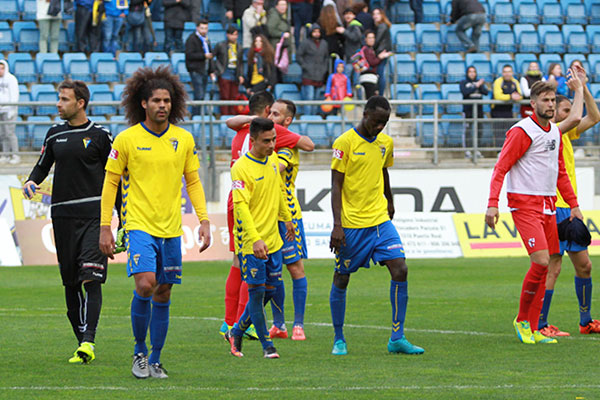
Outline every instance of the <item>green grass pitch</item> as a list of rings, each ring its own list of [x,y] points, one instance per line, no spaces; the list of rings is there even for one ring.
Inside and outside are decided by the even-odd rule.
[[[224,310],[223,298],[225,278],[230,267],[228,262],[187,263],[184,267],[183,285],[173,288],[170,329],[161,360],[171,376],[166,380],[136,380],[130,372],[133,343],[129,315],[133,281],[127,278],[123,264],[110,266],[97,338],[96,359],[91,365],[71,365],[66,362],[77,346],[66,316],[63,292],[56,267],[0,268],[0,399],[36,399],[237,398],[258,398],[305,399],[309,398],[496,399],[600,399],[599,362],[600,336],[583,336],[578,333],[578,309],[573,287],[573,269],[566,259],[554,296],[549,321],[572,334],[555,345],[528,346],[518,343],[511,323],[517,311],[521,283],[528,265],[527,258],[496,259],[409,260],[409,302],[406,323],[406,334],[409,340],[427,349],[423,356],[389,355],[386,348],[391,326],[388,271],[382,267],[362,270],[352,276],[348,293],[345,331],[350,353],[343,358],[330,355],[333,336],[328,300],[333,268],[331,261],[309,260],[306,264],[309,287],[305,329],[308,341],[279,340],[275,343],[281,356],[278,360],[264,360],[259,342],[244,341],[244,359],[238,359],[229,355],[229,347],[218,333]],[[287,292],[286,315],[290,327],[293,314],[290,275],[284,272]],[[600,314],[600,294],[597,289],[592,310],[597,318]],[[593,258],[594,265],[600,265],[600,258]]]

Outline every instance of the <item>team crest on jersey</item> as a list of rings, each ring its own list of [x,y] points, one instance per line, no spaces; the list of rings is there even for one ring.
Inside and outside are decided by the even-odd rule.
[[[254,268],[251,268],[250,271],[251,274],[254,279],[256,276],[257,271],[258,273],[258,269]]]
[[[336,149],[334,147],[333,152],[333,158],[340,160],[344,159],[343,158],[344,152],[342,150]]]
[[[380,146],[381,154],[382,154],[382,158],[385,157],[386,150],[385,146]]]
[[[109,156],[110,159],[117,160],[119,152],[115,149],[113,149],[115,148],[111,149]]]
[[[134,254],[132,258],[134,263],[135,263],[136,267],[137,266],[139,261],[140,255],[141,254]]]
[[[84,139],[83,137],[83,142],[84,148],[88,149],[87,148],[89,145],[91,141],[91,138],[87,137],[85,137]]]
[[[178,140],[175,138],[170,138],[169,140],[171,143],[175,151],[177,151],[178,145]]]
[[[278,172],[278,169],[276,165],[274,164],[276,163],[272,163],[272,167],[273,167],[274,171],[277,175]]]
[[[531,248],[535,247],[535,238],[529,238],[528,240],[528,244]]]

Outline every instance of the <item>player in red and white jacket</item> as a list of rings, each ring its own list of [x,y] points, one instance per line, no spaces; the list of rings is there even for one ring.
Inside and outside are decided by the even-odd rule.
[[[537,330],[545,289],[545,283],[550,256],[559,252],[559,243],[555,217],[556,188],[571,208],[571,218],[583,218],[574,192],[565,168],[562,152],[561,132],[557,126],[551,122],[555,112],[556,100],[555,86],[548,82],[536,82],[531,89],[531,104],[534,110],[533,115],[518,122],[507,133],[503,147],[493,172],[485,221],[489,227],[494,228],[499,219],[498,200],[505,174],[507,177],[507,192],[508,204],[516,227],[530,256],[531,266],[525,277],[520,298],[519,312],[514,321],[515,330],[520,341],[527,344],[546,343],[556,343],[556,339],[544,336]],[[581,85],[577,77],[573,75],[570,85]],[[536,330],[532,332],[531,325]]]

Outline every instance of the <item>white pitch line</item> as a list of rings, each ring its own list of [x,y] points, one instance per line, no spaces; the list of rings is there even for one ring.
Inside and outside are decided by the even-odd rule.
[[[343,392],[362,391],[384,390],[407,391],[425,391],[458,390],[466,391],[473,390],[547,390],[572,389],[578,390],[593,389],[600,389],[600,385],[573,384],[567,385],[518,385],[507,384],[503,385],[435,385],[421,386],[417,385],[399,386],[366,386],[344,387],[320,386],[314,387],[308,386],[286,387],[242,387],[238,388],[216,387],[188,386],[137,387],[135,391],[146,391],[150,392],[161,391],[193,391],[206,392],[210,391],[223,392],[245,392],[249,391],[260,392],[280,392],[285,390],[298,391],[339,391]],[[88,391],[130,391],[132,387],[107,386],[14,386],[12,387],[0,387],[0,391],[79,391],[83,390]]]
[[[477,336],[500,337],[510,337],[514,336],[511,328],[511,333],[499,333],[472,331],[452,330],[428,329],[405,328],[405,331],[409,332],[431,334],[445,334],[458,335]],[[170,319],[181,320],[222,321],[222,318],[216,317],[180,316],[171,315]],[[344,324],[345,328],[367,329],[376,330],[391,330],[390,326],[365,325],[349,324]],[[560,340],[567,339],[575,339],[593,341],[600,341],[600,335],[596,336],[579,336],[561,337]],[[332,323],[316,322],[305,322],[305,325],[321,327],[331,327]],[[117,316],[119,315],[108,315],[102,314],[102,318],[130,319],[130,315]],[[0,317],[29,317],[29,315],[23,314],[10,314],[0,312]],[[36,314],[36,317],[63,317],[63,314]],[[0,309],[0,311],[33,311],[24,309]],[[285,321],[290,323],[293,321]],[[56,308],[56,310],[63,310]]]

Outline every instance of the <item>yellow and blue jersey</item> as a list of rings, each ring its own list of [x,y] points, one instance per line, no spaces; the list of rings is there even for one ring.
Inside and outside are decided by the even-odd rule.
[[[365,228],[375,226],[389,220],[387,208],[387,200],[384,195],[384,182],[382,169],[393,166],[393,139],[386,134],[380,133],[373,139],[368,139],[360,135],[353,127],[344,133],[336,139],[333,145],[333,154],[331,168],[345,175],[342,190],[342,228]]]
[[[192,135],[184,129],[170,124],[167,129],[159,134],[150,131],[142,122],[127,129],[116,137],[106,165],[106,170],[122,176],[122,219],[124,227],[127,231],[140,230],[156,237],[165,238],[176,237],[182,235],[181,208],[182,175],[199,170],[199,164]]]
[[[263,240],[267,246],[270,254],[276,252],[281,249],[283,243],[279,233],[278,224],[279,217],[285,221],[290,221],[291,217],[283,197],[282,184],[279,172],[279,161],[276,153],[262,160],[256,158],[249,152],[237,160],[231,169],[232,189],[234,208],[234,237],[236,254],[253,254],[253,244],[259,240]]]
[[[281,163],[287,165],[281,173],[285,191],[286,201],[293,219],[300,220],[302,217],[300,206],[296,196],[296,188],[295,183],[299,167],[299,150],[296,148],[283,148],[278,151],[278,156]]]
[[[577,140],[580,136],[577,132],[577,127],[576,127],[562,134],[563,152],[563,156],[566,170],[572,185],[574,193],[577,194],[577,187],[575,170],[575,166],[574,153],[572,145],[571,140]],[[556,207],[568,208],[570,207],[562,197],[559,191],[557,189],[557,196]]]

